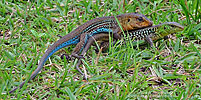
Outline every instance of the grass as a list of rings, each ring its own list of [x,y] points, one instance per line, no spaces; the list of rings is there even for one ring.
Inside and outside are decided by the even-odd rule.
[[[201,2],[198,0],[172,0],[166,1],[160,0],[156,1],[152,0],[137,0],[121,2],[116,0],[94,1],[90,0],[88,1],[84,0],[79,2],[73,0],[61,1],[53,1],[49,0],[45,1],[38,0],[35,2],[2,0],[0,3],[0,74],[0,98],[3,99],[74,99],[159,99],[200,99],[201,89],[201,72],[200,68],[201,64],[201,48],[200,44],[201,36],[201,7],[200,9]],[[153,44],[158,48],[152,48],[148,46],[133,48],[132,44],[128,43],[110,48],[106,54],[101,54],[97,64],[95,64],[97,55],[92,47],[88,53],[84,64],[90,77],[88,82],[82,80],[81,76],[75,68],[76,61],[71,61],[61,60],[60,56],[65,53],[70,54],[74,46],[65,48],[54,54],[47,62],[42,70],[33,81],[30,82],[21,89],[12,94],[5,94],[18,85],[29,76],[32,71],[37,67],[38,61],[42,56],[46,49],[54,42],[59,39],[58,35],[64,36],[80,25],[93,18],[120,14],[130,12],[136,12],[144,14],[156,24],[172,21],[178,22],[185,27],[184,31],[178,33],[170,36],[170,39],[166,40],[161,40]]]

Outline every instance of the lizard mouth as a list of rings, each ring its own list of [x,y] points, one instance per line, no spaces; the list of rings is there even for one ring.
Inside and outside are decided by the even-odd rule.
[[[134,29],[132,30],[128,30],[128,32],[136,31],[143,30],[146,28],[147,29],[154,27],[152,26],[146,26],[146,27]]]

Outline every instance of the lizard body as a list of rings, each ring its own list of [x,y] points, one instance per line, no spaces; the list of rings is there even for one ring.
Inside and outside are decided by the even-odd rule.
[[[30,79],[28,79],[28,81],[32,80],[41,70],[47,59],[57,51],[62,48],[72,45],[76,45],[72,53],[72,56],[77,57],[81,57],[77,55],[84,47],[85,49],[85,45],[90,37],[94,35],[96,35],[100,33],[105,33],[110,34],[108,33],[113,33],[114,38],[118,39],[120,38],[121,30],[119,26],[118,25],[117,20],[118,20],[123,29],[123,31],[136,29],[145,27],[152,26],[153,23],[145,16],[141,14],[133,13],[126,13],[128,14],[116,15],[117,21],[114,16],[110,16],[97,18],[91,20],[81,25],[77,28],[57,41],[47,49],[45,53],[40,60],[38,66],[35,70],[31,75]],[[17,87],[10,91],[8,92],[11,93],[15,91],[18,87]],[[20,88],[24,85],[25,81],[19,85]],[[80,70],[77,67],[78,71]]]

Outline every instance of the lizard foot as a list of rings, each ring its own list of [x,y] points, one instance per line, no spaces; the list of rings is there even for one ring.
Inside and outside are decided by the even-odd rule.
[[[69,56],[74,57],[80,59],[84,59],[84,56],[82,55],[80,55],[73,53]]]
[[[66,54],[62,54],[60,58],[62,59],[66,58],[67,61],[71,60],[71,57],[70,56]]]
[[[89,81],[87,79],[87,74],[85,68],[82,70],[84,70],[84,74],[79,67],[82,63],[81,59],[79,59],[77,64],[76,67],[76,68],[81,75],[83,76],[83,80]]]
[[[64,37],[58,34],[57,36],[61,38]]]

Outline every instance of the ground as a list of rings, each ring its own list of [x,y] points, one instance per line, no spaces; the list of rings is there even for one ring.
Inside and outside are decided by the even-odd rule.
[[[132,1],[122,0],[121,2],[114,0],[97,1],[93,0],[76,1],[72,0],[64,1],[53,1],[49,0],[45,1],[37,0],[37,2],[31,1],[11,1],[0,1],[0,80],[0,98],[3,99],[85,99],[166,99],[200,99],[201,89],[200,71],[201,63],[201,45],[200,47],[201,39],[201,2],[198,0],[137,0]],[[81,76],[75,68],[76,59],[69,61],[63,60],[59,57],[63,54],[69,54],[73,51],[73,46],[60,50],[50,57],[42,70],[33,81],[29,82],[20,90],[11,94],[5,94],[10,90],[19,85],[22,81],[26,79],[37,66],[39,60],[48,47],[61,37],[57,35],[64,36],[80,25],[94,18],[115,15],[132,12],[137,12],[143,14],[153,21],[154,25],[165,22],[177,22],[184,26],[184,31],[169,35],[167,40],[162,39],[154,43],[155,49],[148,45],[140,46],[133,46],[130,42],[120,45],[113,46],[104,53],[96,54],[93,47],[91,47],[84,60],[86,63],[81,66],[87,68],[88,81],[84,81]]]

